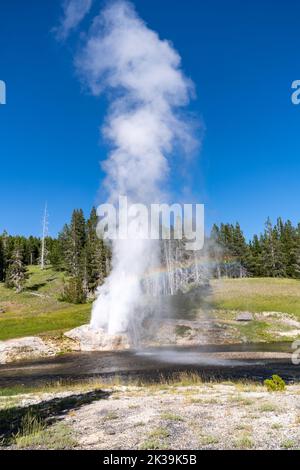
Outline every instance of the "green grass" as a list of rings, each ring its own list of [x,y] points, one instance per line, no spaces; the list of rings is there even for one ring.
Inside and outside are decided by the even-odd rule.
[[[252,436],[246,433],[244,434],[242,434],[234,443],[234,447],[237,449],[252,449],[254,446],[254,442]]]
[[[37,266],[29,266],[28,269],[29,277],[22,292],[18,294],[12,289],[6,288],[4,284],[0,282],[0,307],[4,308],[5,312],[0,316],[19,316],[21,313],[23,316],[55,311],[61,309],[63,304],[67,306],[71,304],[59,302],[59,298],[63,289],[64,273],[54,271],[50,266],[43,270],[42,270]]]
[[[161,419],[169,421],[180,422],[180,421],[184,421],[184,418],[179,415],[169,412],[165,412],[161,414]]]
[[[36,385],[17,385],[9,387],[0,387],[0,407],[3,399],[9,397],[18,397],[18,395],[36,394],[51,393],[58,393],[66,391],[83,391],[98,390],[107,387],[107,383],[105,384],[95,379],[89,379],[76,382],[60,380],[55,382],[43,383]]]
[[[50,266],[43,271],[37,266],[29,266],[29,278],[26,283],[24,291],[17,295],[12,289],[6,288],[3,283],[0,283],[0,308],[4,308],[4,313],[0,313],[0,340],[4,340],[14,338],[45,333],[60,333],[67,330],[88,322],[90,313],[90,304],[76,305],[58,301],[62,291],[64,274],[56,272]]]
[[[175,328],[175,334],[178,336],[182,336],[182,337],[188,334],[191,330],[192,329],[188,326],[182,325],[177,325]]]
[[[4,310],[0,315],[0,340],[3,340],[32,335],[56,335],[85,323],[89,322],[91,304],[77,305],[59,301],[63,288],[64,273],[54,271],[50,266],[43,270],[36,266],[29,266],[29,276],[23,292],[17,294],[11,289],[6,288],[3,283],[0,283],[0,311]],[[254,312],[270,311],[277,312],[283,312],[300,317],[300,281],[287,279],[254,278],[250,279],[235,279],[213,280],[212,285],[214,294],[211,299],[212,304],[217,310],[217,318],[227,323],[235,319],[236,311],[248,310]],[[255,320],[248,323],[234,322],[234,328],[238,338],[249,341],[272,341],[277,339],[272,330],[273,325],[272,320],[262,321]],[[178,325],[176,334],[183,336],[189,331],[187,326]],[[283,323],[280,327],[282,332],[287,327]],[[286,337],[280,337],[282,341]],[[291,339],[287,335],[287,340]]]
[[[147,439],[141,444],[140,449],[141,450],[151,450],[166,449],[168,448],[168,444],[167,439],[170,435],[169,430],[168,432],[167,428],[161,427],[157,427],[149,433]]]
[[[14,439],[14,443],[18,449],[37,449],[39,448],[52,450],[65,449],[72,449],[77,445],[77,441],[75,439],[71,428],[62,422],[57,423],[47,428],[45,426],[42,422],[30,416],[26,416],[26,420],[23,422],[22,427]]]
[[[37,335],[48,332],[55,333],[59,333],[78,326],[88,322],[90,314],[90,305],[74,305],[74,306],[50,313],[16,318],[0,318],[0,340],[20,337],[25,336]]]
[[[174,379],[161,377],[161,384],[149,383],[148,381],[142,382],[138,379],[133,378],[124,382],[120,377],[116,375],[107,381],[101,381],[96,378],[73,382],[69,380],[61,380],[43,383],[36,385],[18,385],[0,388],[0,406],[1,404],[1,397],[12,397],[25,394],[50,393],[74,390],[88,390],[101,389],[109,387],[119,387],[125,385],[136,387],[149,390],[154,393],[157,391],[166,390],[172,391],[176,394],[177,386],[182,387],[192,385],[199,385],[202,383],[201,378],[194,373],[187,373],[184,374],[182,382],[180,379],[180,375],[174,373]],[[118,399],[118,395],[113,395],[112,399]],[[200,380],[196,380],[198,376]],[[190,375],[190,381],[188,378]]]
[[[239,332],[242,337],[247,338],[247,342],[256,342],[260,341],[267,342],[272,342],[274,336],[272,332],[269,332],[270,324],[266,322],[254,320],[248,323],[244,323],[240,322],[235,325],[236,328]]]
[[[214,291],[214,295],[212,299],[214,306],[218,309],[242,311],[261,312],[265,311],[282,312],[295,315],[300,317],[300,280],[265,278],[246,278],[244,279],[233,279],[213,280],[212,284]]]
[[[218,437],[211,435],[204,435],[200,436],[200,445],[203,446],[207,446],[215,444],[217,444],[219,441]]]
[[[5,397],[14,397],[14,396],[33,392],[33,388],[31,386],[19,385],[14,385],[16,386],[6,387],[1,387],[0,390],[0,398]]]
[[[284,441],[281,444],[281,448],[286,449],[284,450],[293,449],[291,448],[295,447],[296,443],[292,440],[290,439],[288,439]]]
[[[149,438],[161,439],[165,439],[169,437],[170,434],[167,428],[163,427],[157,427],[149,433]]]
[[[168,449],[168,445],[166,443],[162,442],[158,439],[152,438],[148,438],[150,439],[146,439],[140,446],[139,450],[164,450]]]

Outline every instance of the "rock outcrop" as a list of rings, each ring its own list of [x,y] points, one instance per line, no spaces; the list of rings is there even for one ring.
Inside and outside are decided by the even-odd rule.
[[[245,322],[252,321],[254,319],[253,314],[250,312],[241,312],[237,315],[236,320],[237,321],[241,322]]]
[[[75,341],[79,346],[81,351],[102,351],[125,350],[130,349],[131,346],[129,338],[126,333],[118,334],[114,335],[108,334],[102,329],[94,329],[89,325],[87,324],[71,330],[65,333],[65,336]]]
[[[40,338],[38,337],[22,337],[24,338],[13,339],[4,341],[0,341],[0,364],[3,364],[20,360],[36,358],[41,357],[45,357],[51,355],[53,355],[57,352],[48,345]]]

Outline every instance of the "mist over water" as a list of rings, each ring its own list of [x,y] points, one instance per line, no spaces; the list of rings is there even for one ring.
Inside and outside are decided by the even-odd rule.
[[[129,204],[138,203],[149,205],[167,198],[163,188],[168,178],[170,162],[174,149],[180,146],[190,150],[195,144],[193,135],[187,123],[180,115],[180,109],[188,104],[193,88],[191,81],[184,75],[180,68],[181,59],[170,42],[163,40],[140,19],[131,3],[119,1],[106,7],[94,20],[85,44],[77,57],[76,64],[78,71],[95,96],[107,92],[110,104],[103,131],[104,137],[110,142],[112,150],[103,166],[106,173],[105,186],[108,192],[108,202],[116,204],[121,194],[127,196]],[[160,246],[158,240],[113,240],[112,270],[104,285],[98,289],[97,298],[93,306],[91,324],[95,328],[103,328],[111,334],[127,331],[130,325],[140,320],[143,314],[142,299],[143,293],[142,280],[146,273],[159,264]],[[145,228],[134,219],[129,228],[143,237]]]

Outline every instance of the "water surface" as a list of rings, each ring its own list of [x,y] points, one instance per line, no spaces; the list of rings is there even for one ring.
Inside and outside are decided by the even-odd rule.
[[[257,343],[222,345],[205,345],[194,347],[172,347],[153,348],[137,351],[74,353],[60,356],[15,363],[0,366],[0,386],[7,386],[17,384],[34,384],[64,380],[74,381],[99,377],[103,380],[108,380],[117,375],[126,381],[136,377],[151,381],[160,380],[162,375],[168,377],[177,372],[186,371],[195,371],[205,378],[231,379],[240,378],[262,380],[276,372],[288,381],[300,381],[300,366],[293,365],[289,354],[275,354],[279,353],[292,353],[291,343]],[[252,353],[274,353],[272,357],[253,359]],[[234,353],[234,359],[229,357]]]

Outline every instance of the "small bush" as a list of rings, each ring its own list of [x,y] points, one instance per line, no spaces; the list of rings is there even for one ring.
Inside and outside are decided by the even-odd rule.
[[[276,375],[272,375],[272,377],[271,379],[267,379],[264,381],[264,385],[268,388],[266,389],[271,392],[276,391],[281,391],[285,390],[286,385],[285,382],[280,376]]]

